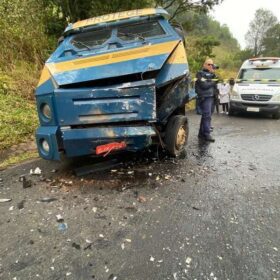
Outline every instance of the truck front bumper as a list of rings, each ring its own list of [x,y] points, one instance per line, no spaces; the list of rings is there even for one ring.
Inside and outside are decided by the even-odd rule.
[[[77,128],[73,129],[69,128],[65,129],[57,127],[42,126],[37,129],[36,138],[38,150],[41,157],[48,160],[60,160],[60,153],[62,152],[66,153],[66,157],[73,157],[91,155],[96,155],[96,147],[102,145],[114,142],[126,142],[126,151],[136,151],[141,150],[148,146],[152,143],[152,137],[156,135],[156,131],[152,126],[148,125],[137,126],[130,125],[128,126],[109,126],[103,127]]]

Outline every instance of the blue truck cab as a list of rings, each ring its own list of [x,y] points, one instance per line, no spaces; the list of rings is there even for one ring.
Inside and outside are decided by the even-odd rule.
[[[159,143],[173,156],[179,155],[184,148],[188,137],[188,123],[185,113],[185,105],[190,98],[188,91],[190,81],[188,64],[184,46],[184,37],[179,26],[171,24],[168,20],[168,14],[165,10],[151,8],[115,13],[84,20],[68,25],[56,50],[45,63],[36,91],[36,100],[40,125],[36,132],[36,138],[38,150],[41,157],[48,160],[60,160],[62,152],[68,158],[88,155],[105,156],[110,153],[125,151],[137,151],[155,143]]]

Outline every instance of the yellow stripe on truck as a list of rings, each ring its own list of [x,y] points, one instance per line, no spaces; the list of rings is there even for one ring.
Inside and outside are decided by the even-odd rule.
[[[167,63],[172,64],[177,64],[188,63],[187,61],[187,57],[186,52],[184,47],[183,42],[180,42],[177,47],[176,49],[172,54],[168,60]]]
[[[127,61],[137,59],[159,55],[171,53],[178,43],[178,41],[171,41],[173,42],[168,42],[152,45],[150,45],[138,48],[111,53],[95,56],[84,58],[75,59],[68,61],[56,63],[50,63],[46,64],[51,73],[54,74],[69,71],[77,70],[85,68],[100,66],[105,65]]]
[[[42,71],[38,85],[39,86],[48,80],[51,76],[49,71],[47,67],[45,65]]]

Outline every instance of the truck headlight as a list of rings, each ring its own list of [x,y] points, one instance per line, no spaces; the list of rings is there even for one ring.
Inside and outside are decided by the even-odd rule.
[[[45,138],[41,138],[39,144],[40,142],[40,147],[39,147],[41,151],[44,155],[48,155],[50,151],[50,146],[48,142]]]
[[[43,140],[41,145],[42,145],[43,150],[47,153],[49,153],[50,149],[50,147],[47,141],[48,140]]]
[[[241,100],[241,98],[240,94],[236,91],[234,89],[230,95],[230,99],[233,100]]]
[[[271,100],[272,101],[280,102],[280,94],[277,94],[273,96]]]
[[[52,112],[50,106],[46,103],[42,103],[40,107],[41,113],[45,121],[47,121],[47,122],[51,120],[52,116]]]

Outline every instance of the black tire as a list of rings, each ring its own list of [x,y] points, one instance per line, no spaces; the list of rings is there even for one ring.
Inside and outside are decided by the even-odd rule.
[[[272,118],[278,120],[280,119],[280,112],[274,114],[273,113]]]
[[[171,156],[176,157],[178,156],[185,151],[185,145],[187,144],[189,132],[188,121],[187,117],[182,115],[175,115],[170,118],[167,124],[165,131],[164,141],[166,150]]]
[[[229,109],[228,115],[231,116],[233,116],[234,115],[234,111],[230,108]]]

